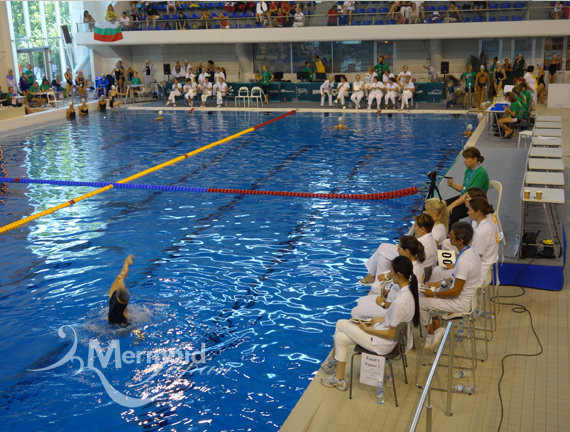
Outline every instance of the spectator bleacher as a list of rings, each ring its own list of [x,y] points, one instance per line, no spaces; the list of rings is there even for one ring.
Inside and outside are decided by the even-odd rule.
[[[220,22],[222,18],[227,20],[231,28],[238,29],[261,28],[262,24],[255,19],[255,2],[223,2],[209,3],[182,1],[176,15],[166,13],[166,2],[160,2],[154,5],[160,16],[155,27],[147,25],[144,2],[138,2],[136,12],[129,11],[129,2],[119,0],[114,7],[119,15],[124,9],[138,20],[132,23],[131,30],[135,31],[148,30],[176,30],[181,19],[177,14],[182,11],[187,30],[205,28],[201,16],[202,10],[206,9],[210,15],[208,28],[215,29],[221,28]],[[456,3],[460,10],[462,21],[475,23],[490,22],[521,21],[531,19],[549,19],[552,6],[549,2],[531,2],[527,1],[507,2],[488,2],[488,9],[471,9],[471,1],[458,1]],[[352,25],[391,25],[407,22],[399,16],[400,12],[396,11],[396,16],[390,13],[389,2],[385,1],[358,2],[358,7],[353,14]],[[331,4],[315,4],[315,2],[290,2],[292,7],[282,26],[291,27],[293,23],[294,5],[299,3],[305,15],[304,26],[326,26],[326,10]],[[424,2],[424,9],[419,11],[420,16],[419,23],[443,23],[444,17],[448,10],[448,1]],[[348,25],[347,15],[342,13],[342,2],[337,2],[339,8],[338,25]],[[79,31],[89,31],[84,25]],[[566,7],[570,7],[570,2],[566,2]]]

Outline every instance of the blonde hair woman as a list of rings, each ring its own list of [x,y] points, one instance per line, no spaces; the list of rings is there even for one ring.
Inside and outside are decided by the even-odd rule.
[[[425,208],[424,212],[433,218],[434,222],[434,226],[432,230],[432,235],[438,246],[446,239],[449,228],[449,217],[446,202],[437,198],[430,198],[425,203]]]

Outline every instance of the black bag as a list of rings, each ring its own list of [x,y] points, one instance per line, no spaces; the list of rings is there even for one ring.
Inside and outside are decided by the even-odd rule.
[[[536,258],[538,250],[538,244],[537,239],[540,231],[535,232],[524,232],[522,241],[521,258]]]

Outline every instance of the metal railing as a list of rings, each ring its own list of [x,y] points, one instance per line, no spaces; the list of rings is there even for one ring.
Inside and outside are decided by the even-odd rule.
[[[415,432],[417,428],[426,400],[427,400],[426,423],[426,431],[431,432],[432,418],[431,393],[431,385],[433,380],[448,337],[452,334],[453,322],[449,321],[447,326],[435,358],[423,388],[423,390],[410,425],[409,432]],[[449,348],[450,354],[449,358],[448,373],[446,415],[451,416],[452,380],[453,358],[453,337],[449,337]]]
[[[178,30],[183,23],[184,30],[203,29],[221,29],[221,19],[225,20],[229,25],[230,29],[238,29],[262,27],[257,21],[255,15],[250,12],[247,16],[227,14],[222,17],[222,13],[217,14],[213,13],[209,20],[202,20],[194,14],[185,13],[185,18],[178,18],[174,17],[166,19],[162,17],[156,19],[156,26],[149,30]],[[459,9],[460,15],[465,22],[521,21],[551,19],[551,7],[531,6],[528,1],[523,7],[480,9]],[[353,25],[385,25],[398,24],[395,13],[378,12],[353,13],[350,19]],[[349,18],[347,14],[341,14],[334,16],[335,24],[328,24],[329,16],[325,14],[314,14],[306,13],[303,26],[347,26]],[[417,24],[430,23],[446,23],[445,18],[446,11],[441,10],[436,18],[431,11],[419,12],[419,19]],[[154,20],[142,18],[138,21],[131,21],[130,27],[122,29],[126,31],[145,31]],[[266,28],[291,27],[295,21],[292,13],[285,21],[285,26],[275,26],[274,22],[278,17],[274,16],[270,19]],[[84,23],[77,23],[77,32],[93,32],[93,24]],[[408,22],[400,25],[415,25]]]

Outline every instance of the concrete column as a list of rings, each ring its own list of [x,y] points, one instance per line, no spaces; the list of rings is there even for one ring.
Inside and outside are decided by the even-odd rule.
[[[430,62],[433,67],[438,71],[440,70],[441,63],[444,59],[443,58],[443,43],[441,39],[429,39],[430,58]]]
[[[9,6],[9,2],[0,2],[0,85],[4,92],[8,90],[5,78],[9,69],[13,69],[14,74],[16,75],[17,71],[14,64],[14,56],[9,29],[9,24],[7,10]]]
[[[254,77],[253,56],[253,49],[252,44],[248,43],[236,43],[235,46],[236,55],[240,68],[240,81],[248,81]]]

